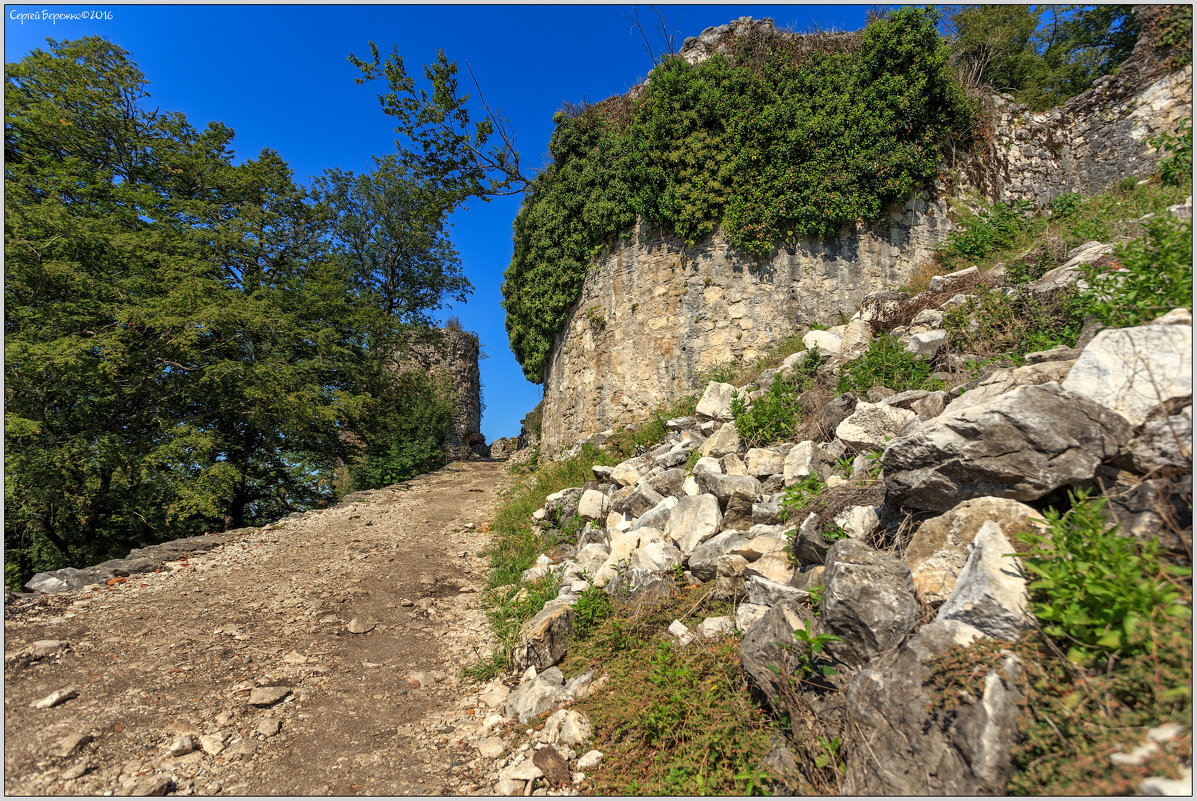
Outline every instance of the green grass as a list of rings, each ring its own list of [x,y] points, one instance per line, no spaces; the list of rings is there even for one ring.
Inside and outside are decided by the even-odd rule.
[[[1183,202],[1191,190],[1188,186],[1172,186],[1154,182],[1139,186],[1120,187],[1086,198],[1075,195],[1066,195],[1058,198],[1050,213],[1037,215],[977,203],[981,208],[976,213],[962,208],[957,210],[957,231],[936,255],[936,273],[948,273],[976,265],[984,273],[1001,261],[1013,272],[1043,270],[1062,263],[1068,250],[1090,241],[1108,241],[1137,233],[1140,227],[1135,220],[1147,214],[1163,212],[1168,206]],[[1036,250],[1029,262],[1018,257],[1029,250]]]
[[[589,776],[582,792],[601,795],[742,795],[762,793],[762,782],[771,777],[760,762],[770,749],[770,734],[778,726],[748,694],[739,661],[739,637],[733,636],[714,641],[696,641],[678,651],[665,630],[675,617],[691,627],[707,616],[731,613],[730,604],[714,604],[703,600],[707,587],[687,590],[658,606],[629,617],[616,615],[602,619],[582,637],[574,637],[562,669],[570,676],[594,667],[611,678],[610,688],[574,705],[589,717],[596,737],[590,745],[607,755],[599,769]]]
[[[532,584],[521,583],[523,572],[533,565],[539,555],[556,544],[532,528],[532,513],[543,505],[548,496],[562,489],[580,486],[593,478],[592,466],[598,464],[614,464],[618,461],[605,451],[586,443],[578,456],[542,465],[522,482],[508,491],[491,524],[493,545],[485,552],[490,561],[485,598],[490,622],[499,645],[491,656],[466,667],[465,674],[481,681],[503,673],[510,668],[510,653],[520,626],[539,611],[544,603],[557,595],[557,581],[548,577]]]

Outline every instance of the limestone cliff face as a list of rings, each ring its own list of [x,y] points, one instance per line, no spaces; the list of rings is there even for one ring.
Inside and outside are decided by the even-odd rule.
[[[949,187],[940,184],[890,211],[887,221],[857,224],[831,239],[808,239],[776,248],[768,259],[758,260],[729,247],[720,231],[692,249],[676,239],[639,228],[615,251],[603,251],[589,270],[579,299],[554,343],[544,382],[542,453],[552,457],[577,442],[614,425],[641,419],[651,410],[694,391],[701,370],[734,359],[753,359],[779,340],[814,323],[835,324],[870,292],[901,286],[953,229],[948,214]],[[959,159],[963,174],[955,193],[974,189],[994,202],[1025,198],[1044,206],[1064,192],[1096,193],[1129,176],[1143,178],[1155,171],[1159,154],[1146,141],[1192,113],[1192,66],[1170,74],[1158,54],[1143,42],[1119,71],[1059,108],[1035,114],[1001,97],[993,97],[988,137],[980,155]]]

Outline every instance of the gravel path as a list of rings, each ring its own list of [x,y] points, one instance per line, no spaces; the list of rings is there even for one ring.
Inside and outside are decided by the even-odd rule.
[[[241,540],[110,587],[97,587],[10,605],[5,614],[5,793],[21,795],[99,794],[376,795],[468,794],[488,786],[488,766],[475,749],[488,708],[477,696],[481,689],[459,679],[459,669],[489,647],[489,632],[480,605],[487,560],[477,554],[490,542],[483,530],[507,476],[502,463],[467,462],[370,494],[356,502],[252,530]],[[32,706],[59,689],[78,694],[46,709]]]

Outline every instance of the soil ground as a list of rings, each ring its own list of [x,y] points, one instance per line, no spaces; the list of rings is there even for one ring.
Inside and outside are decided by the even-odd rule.
[[[475,793],[484,771],[473,744],[483,710],[470,701],[459,670],[489,646],[489,633],[480,604],[486,566],[487,527],[498,490],[508,482],[503,462],[457,462],[433,474],[371,493],[355,502],[281,521],[155,574],[133,575],[124,583],[16,602],[5,613],[5,794],[10,795],[138,794],[165,790],[178,795],[413,795]],[[267,708],[248,704],[251,689],[269,685],[291,688],[286,698]],[[70,645],[52,655],[32,660],[21,651],[40,640],[64,640]],[[75,689],[77,696],[49,709],[31,705],[59,689]],[[171,757],[170,748],[189,736],[196,750]]]

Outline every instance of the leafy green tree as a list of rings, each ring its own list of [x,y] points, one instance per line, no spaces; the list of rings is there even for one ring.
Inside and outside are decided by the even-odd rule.
[[[967,5],[949,7],[946,26],[953,41],[954,59],[972,82],[1015,94],[1015,99],[1037,110],[1049,109],[1088,89],[1098,78],[1111,72],[1130,55],[1139,36],[1139,24],[1130,5]]]
[[[96,561],[140,543],[258,522],[332,499],[333,466],[355,452],[343,433],[361,420],[382,420],[388,432],[436,432],[435,419],[404,404],[427,391],[389,387],[395,345],[410,328],[422,326],[446,297],[462,298],[469,288],[446,236],[447,192],[433,182],[407,183],[392,158],[370,176],[331,175],[327,185],[337,191],[314,198],[296,184],[286,163],[271,150],[241,164],[232,163],[232,131],[216,122],[198,131],[181,114],[146,110],[146,79],[121,48],[94,37],[40,49],[5,69],[5,308],[6,578],[19,582],[33,571]]]

